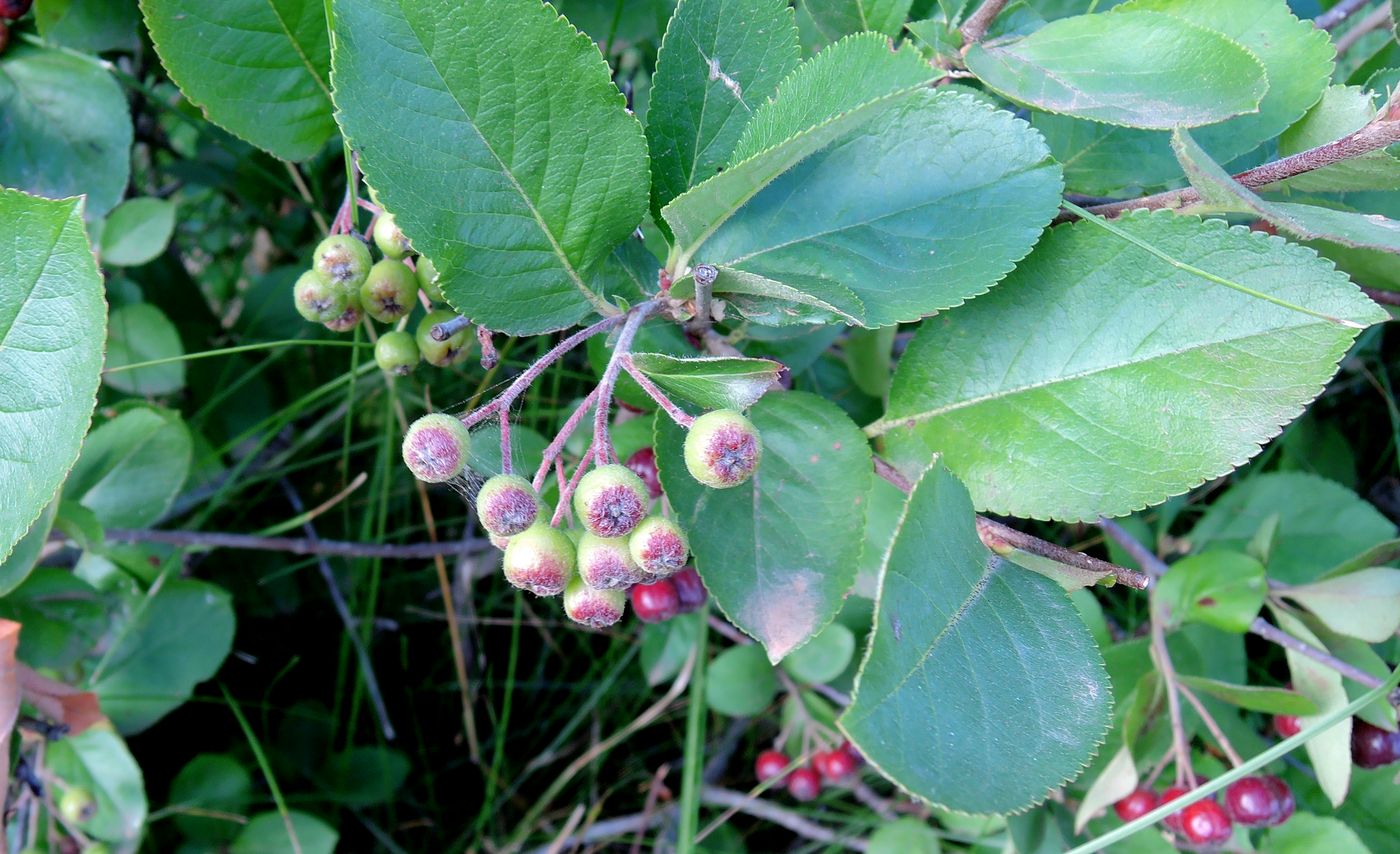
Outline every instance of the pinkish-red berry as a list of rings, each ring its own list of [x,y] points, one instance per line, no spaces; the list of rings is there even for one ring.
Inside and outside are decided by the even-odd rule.
[[[758,468],[762,455],[762,442],[758,429],[745,417],[735,410],[715,410],[696,418],[688,431],[684,445],[684,457],[688,470],[697,481],[712,488],[731,488],[746,482]]]
[[[435,483],[451,480],[461,473],[466,466],[471,440],[468,430],[458,419],[445,413],[432,413],[419,418],[410,427],[403,440],[402,449],[403,461],[418,480]]]
[[[683,568],[689,556],[688,539],[684,531],[672,521],[661,516],[649,516],[634,529],[628,539],[628,547],[633,561],[642,571],[655,578],[664,578],[672,576]]]
[[[777,750],[768,750],[759,754],[755,763],[755,777],[760,782],[765,782],[772,779],[781,778],[791,761],[788,756]]]
[[[521,476],[510,474],[500,474],[489,478],[477,493],[477,510],[482,527],[490,534],[500,537],[511,537],[524,531],[538,520],[542,506],[538,496],[531,483]]]
[[[1230,839],[1232,832],[1231,821],[1223,808],[1212,799],[1208,798],[1191,804],[1181,811],[1182,835],[1194,845],[1210,848],[1221,846]]]
[[[787,788],[789,793],[794,799],[804,802],[811,801],[819,796],[822,785],[821,778],[817,771],[810,767],[802,767],[792,771],[787,780]]]
[[[697,610],[705,601],[707,597],[707,591],[700,577],[695,569],[691,567],[686,567],[670,578],[676,589],[679,601],[679,609],[681,613],[688,613]]]
[[[623,465],[609,464],[591,470],[581,478],[573,497],[574,512],[587,530],[599,537],[610,538],[624,537],[631,533],[646,516],[650,499],[645,485],[637,475]]]
[[[1359,718],[1354,718],[1352,722],[1352,755],[1354,763],[1359,767],[1369,769],[1380,767],[1396,762],[1400,757],[1400,736],[1375,726]]]
[[[663,491],[659,478],[654,449],[650,447],[646,447],[635,452],[626,460],[625,465],[640,477],[647,488],[650,497],[654,499],[660,497]]]
[[[828,782],[833,782],[843,780],[851,776],[855,772],[857,765],[853,756],[840,747],[831,751],[819,751],[813,755],[812,763],[823,779]]]
[[[1232,821],[1247,827],[1259,827],[1268,824],[1273,818],[1276,812],[1277,806],[1273,789],[1262,777],[1246,776],[1230,784],[1225,791],[1223,805],[1226,813]]]
[[[676,588],[670,579],[664,579],[648,584],[636,584],[629,591],[633,609],[643,623],[658,623],[671,619],[679,613],[679,599]]]
[[[1289,738],[1301,731],[1301,726],[1297,716],[1287,715],[1276,715],[1273,720],[1273,725],[1276,733],[1282,738]]]
[[[1124,798],[1115,803],[1114,808],[1116,813],[1120,819],[1126,822],[1134,820],[1156,808],[1159,802],[1156,793],[1149,789],[1143,788],[1138,788]]]
[[[622,590],[598,590],[587,585],[581,578],[575,577],[567,585],[563,598],[566,615],[573,621],[592,628],[602,628],[617,623],[622,617],[626,600]]]
[[[601,538],[585,531],[580,536],[577,547],[577,562],[579,576],[591,587],[606,590],[621,590],[650,579],[634,562],[627,538]]]
[[[1187,787],[1178,785],[1167,786],[1162,794],[1158,805],[1162,805],[1175,800],[1190,791]],[[1180,834],[1182,830],[1181,820],[1182,812],[1178,811],[1170,814],[1163,820],[1163,824],[1171,831]]]
[[[1286,782],[1274,775],[1266,775],[1261,778],[1270,789],[1274,799],[1275,811],[1269,822],[1269,826],[1277,826],[1285,822],[1293,815],[1296,808],[1296,802],[1293,792]]]

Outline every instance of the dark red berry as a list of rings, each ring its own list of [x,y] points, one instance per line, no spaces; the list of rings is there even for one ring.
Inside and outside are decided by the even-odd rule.
[[[826,782],[833,782],[845,779],[852,775],[856,769],[856,763],[851,755],[841,748],[830,751],[819,751],[813,755],[812,764]]]
[[[813,800],[819,795],[822,785],[821,778],[816,770],[810,767],[803,767],[793,770],[790,774],[787,781],[787,788],[791,796],[796,800],[805,802]]]
[[[1225,791],[1223,804],[1225,812],[1232,821],[1247,827],[1259,827],[1270,823],[1278,809],[1273,787],[1261,777],[1246,776],[1230,784]]]
[[[1352,732],[1352,755],[1354,763],[1359,767],[1366,769],[1376,768],[1396,762],[1400,757],[1400,737],[1358,718],[1354,718]]]
[[[1273,725],[1276,733],[1282,738],[1289,738],[1301,731],[1301,726],[1297,717],[1290,715],[1276,715],[1273,720]]]
[[[655,499],[661,496],[662,492],[654,451],[652,447],[645,447],[635,452],[627,459],[625,465],[640,477],[646,486],[651,498]]]
[[[11,19],[18,19],[27,13],[33,4],[33,0],[0,0],[0,18]]]
[[[696,570],[691,567],[687,567],[669,579],[674,584],[679,600],[679,608],[681,613],[689,613],[699,608],[705,601],[707,597],[707,591]]]
[[[763,782],[782,777],[791,760],[782,752],[774,750],[761,752],[755,763],[755,776],[759,782]]]
[[[1288,820],[1294,813],[1296,806],[1295,798],[1289,786],[1279,777],[1271,775],[1266,775],[1261,778],[1269,788],[1274,798],[1274,813],[1269,822],[1269,826],[1277,826]]]
[[[1181,819],[1182,833],[1189,842],[1201,847],[1213,847],[1221,845],[1230,839],[1232,832],[1231,820],[1222,807],[1212,799],[1205,799],[1192,804],[1181,811]]]
[[[858,749],[848,740],[844,740],[839,748],[847,753],[857,767],[865,763],[864,757]]]
[[[646,623],[657,623],[671,619],[679,613],[680,602],[676,587],[671,579],[664,579],[648,584],[636,584],[629,589],[632,606],[639,619]]]
[[[1159,802],[1156,793],[1146,788],[1138,788],[1124,798],[1115,803],[1114,808],[1116,813],[1120,819],[1126,822],[1134,820],[1156,808]]]

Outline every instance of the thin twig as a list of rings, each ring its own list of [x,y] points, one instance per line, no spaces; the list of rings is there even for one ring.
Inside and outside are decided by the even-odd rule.
[[[1178,683],[1177,688],[1193,707],[1206,726],[1214,739],[1225,753],[1230,762],[1232,767],[1237,767],[1243,763],[1242,759],[1232,746],[1213,718],[1196,695],[1186,685]]]
[[[660,792],[664,785],[664,781],[670,770],[670,763],[664,763],[657,768],[651,779],[644,802],[642,816],[647,818],[655,811]],[[636,830],[634,839],[628,854],[641,854],[645,826],[639,826]]]
[[[1008,0],[986,0],[969,16],[960,29],[965,44],[969,45],[981,40],[985,35],[995,18],[1007,4]]]
[[[565,511],[570,505],[571,499],[582,476],[594,459],[597,446],[596,441],[588,448],[580,460],[574,473],[561,491],[554,513],[551,520],[551,525],[557,527]]]
[[[480,365],[485,370],[489,370],[499,364],[499,354],[495,347],[491,331],[484,326],[478,325],[476,329],[476,334],[481,350]]]
[[[541,463],[533,479],[533,486],[537,491],[542,490],[551,466],[558,458],[568,440],[582,422],[584,416],[596,400],[598,392],[595,387],[583,400],[564,424],[543,453]]]
[[[1330,30],[1341,24],[1368,4],[1371,0],[1341,0],[1330,9],[1319,14],[1312,22],[1317,29]]]
[[[1101,517],[1097,523],[1106,535],[1121,547],[1155,580],[1167,571],[1168,565],[1160,558],[1113,520]]]
[[[1190,763],[1190,755],[1182,719],[1178,692],[1178,680],[1166,645],[1161,616],[1153,607],[1150,617],[1151,643],[1151,654],[1162,677],[1166,692],[1172,736],[1172,748],[1176,758],[1176,780],[1179,785],[1185,779],[1189,788],[1196,788],[1196,779]]]
[[[616,457],[609,433],[608,421],[610,416],[613,393],[623,357],[629,353],[633,341],[642,324],[658,306],[657,302],[642,303],[628,317],[616,340],[611,356],[598,385],[598,395],[596,404],[593,442],[596,453],[596,462],[601,465],[616,462]]]
[[[501,460],[502,472],[508,475],[513,473],[512,452],[509,413],[509,408],[503,408],[499,414]]]
[[[701,792],[701,799],[706,805],[727,807],[781,826],[805,838],[824,843],[839,845],[858,851],[869,850],[866,840],[839,835],[828,829],[770,801],[749,799],[747,794],[713,786],[705,786]]]
[[[262,537],[252,535],[188,530],[128,529],[114,528],[105,530],[105,539],[110,542],[150,542],[198,548],[226,548],[246,550],[286,552],[291,554],[394,559],[423,559],[441,555],[473,554],[484,551],[489,547],[484,541],[476,540],[457,542],[423,542],[401,545],[302,538]]]
[[[430,335],[433,340],[439,342],[446,342],[454,335],[466,329],[471,326],[472,321],[464,315],[458,315],[450,319],[434,325],[430,330]]]
[[[1336,41],[1336,53],[1339,58],[1347,53],[1359,40],[1371,32],[1391,25],[1391,2],[1386,2],[1372,11],[1355,25],[1347,29]]]
[[[647,376],[637,369],[630,354],[623,356],[622,367],[659,407],[681,427],[687,429],[693,425],[695,419],[677,405]]]
[[[1364,286],[1360,286],[1360,290],[1374,301],[1383,305],[1400,306],[1400,292],[1384,290]]]

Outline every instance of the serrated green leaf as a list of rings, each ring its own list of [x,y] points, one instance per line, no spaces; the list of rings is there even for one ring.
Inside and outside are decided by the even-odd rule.
[[[897,37],[913,3],[912,0],[814,0],[803,0],[803,5],[817,30],[826,41],[832,42],[850,34],[865,31],[874,31]]]
[[[960,94],[923,89],[824,150],[814,154],[763,189],[715,231],[696,255],[698,260],[802,288],[813,275],[852,291],[864,307],[861,325],[879,327],[916,319],[956,305],[987,290],[1027,253],[1056,212],[1061,188],[1060,172],[1038,135],[1019,119]]]
[[[184,355],[184,349],[177,329],[159,308],[149,303],[135,303],[111,312],[106,371],[103,375],[104,383],[117,390],[136,395],[159,395],[172,393],[185,386],[185,363],[177,362],[129,370],[111,371],[126,365]]]
[[[1400,569],[1372,567],[1341,576],[1283,589],[1279,594],[1308,609],[1327,627],[1340,634],[1358,638],[1373,643],[1381,643],[1391,638],[1400,628]]]
[[[658,353],[634,353],[631,360],[637,369],[652,380],[664,391],[672,393],[704,409],[748,409],[776,382],[782,366],[770,360],[732,357],[676,357]]]
[[[752,716],[764,711],[773,700],[779,686],[772,664],[767,660],[762,649],[757,644],[742,644],[725,649],[710,663],[705,687],[707,706],[714,711],[733,717]]]
[[[1188,687],[1200,693],[1210,695],[1240,708],[1267,714],[1302,716],[1318,714],[1317,704],[1303,694],[1287,689],[1235,684],[1199,676],[1179,674],[1179,680]]]
[[[592,311],[614,312],[590,285],[591,267],[631,233],[645,215],[649,190],[645,142],[640,124],[629,114],[597,46],[546,5],[532,0],[484,0],[466,4],[449,0],[336,0],[334,78],[338,122],[360,156],[367,180],[418,250],[433,259],[448,303],[487,327],[521,336],[571,326]]]
[[[0,492],[0,562],[4,559],[51,500],[76,459],[95,404],[106,321],[102,282],[83,228],[81,200],[51,201],[0,189],[0,218],[11,237],[0,242],[0,481],[7,485]]]
[[[1281,231],[1304,240],[1324,239],[1351,247],[1377,249],[1400,254],[1400,222],[1378,215],[1370,215],[1306,204],[1266,200],[1238,182],[1206,154],[1184,129],[1173,131],[1172,146],[1191,184],[1201,194],[1201,201],[1192,210],[1215,212],[1245,212],[1254,214],[1274,225]]]
[[[103,216],[121,199],[128,183],[133,132],[130,109],[118,84],[93,60],[80,55],[16,44],[7,51],[0,72],[0,114],[5,117],[4,133],[0,135],[0,185],[55,199],[86,195],[81,214],[94,219]]]
[[[1172,565],[1171,571],[1160,580],[1153,592],[1153,599],[1168,626],[1175,627],[1190,622],[1201,622],[1229,632],[1244,633],[1262,608],[1267,589],[1264,565],[1254,558],[1242,553],[1219,550],[1187,557]]]
[[[91,818],[78,824],[82,831],[93,838],[133,848],[137,846],[145,829],[148,807],[142,772],[122,738],[109,729],[93,727],[77,735],[56,740],[46,748],[45,767],[47,772],[68,785],[88,790],[97,805]]]
[[[1016,812],[1036,803],[1082,770],[1109,729],[1112,700],[1110,685],[1095,643],[1065,593],[1049,580],[1021,569],[988,551],[976,534],[972,503],[965,489],[940,462],[922,474],[910,495],[882,572],[873,630],[850,704],[839,723],[862,754],[886,776],[918,797],[948,808],[978,814]]]
[[[1359,87],[1331,86],[1301,120],[1280,135],[1278,141],[1279,155],[1287,156],[1333,141],[1361,128],[1376,116],[1376,110],[1370,96]],[[1376,150],[1304,173],[1288,180],[1284,185],[1292,189],[1309,192],[1388,190],[1400,188],[1400,159],[1386,150]]]
[[[52,501],[40,514],[14,546],[8,557],[0,559],[0,598],[9,593],[21,584],[34,569],[51,530],[58,509],[59,501]]]
[[[1136,11],[1056,20],[1024,38],[996,44],[973,44],[964,55],[968,67],[983,83],[1004,96],[1037,109],[1123,126],[1157,129],[1210,124],[1257,110],[1268,88],[1264,67],[1248,50],[1218,32],[1160,12]]]
[[[725,170],[675,198],[662,211],[682,258],[688,259],[719,226],[765,186],[804,159],[895,106],[933,79],[934,73],[912,50],[890,52],[887,39],[874,33],[848,37],[798,66],[780,85],[775,96],[756,110],[738,141]]]
[[[647,117],[646,133],[651,155],[653,208],[659,221],[661,208],[689,188],[717,173],[727,162],[752,113],[776,92],[778,85],[799,63],[798,33],[791,8],[781,0],[681,0],[671,19],[657,59]]]
[[[1352,770],[1351,739],[1352,720],[1345,718],[1308,741],[1305,747],[1319,784],[1335,808],[1345,800]],[[1347,704],[1348,698],[1338,671],[1285,647],[1285,653],[1294,689],[1313,701],[1319,709],[1317,715],[1299,717],[1302,729],[1308,729],[1322,718]],[[1281,629],[1316,648],[1326,649],[1316,636],[1311,633],[1301,621],[1282,610],[1274,609],[1275,620]]]
[[[872,478],[869,446],[856,427],[836,405],[809,393],[791,392],[763,397],[748,414],[761,434],[764,448],[760,468],[746,484],[720,491],[702,486],[691,477],[681,460],[685,433],[668,418],[657,418],[655,449],[662,482],[681,525],[688,531],[696,567],[716,603],[735,625],[761,642],[775,663],[808,641],[833,619],[854,581],[864,526],[864,500]]]
[[[1189,489],[1242,463],[1320,392],[1357,332],[1190,275],[1086,221],[1054,229],[997,289],[920,330],[896,368],[888,415],[865,430],[871,435],[911,426],[968,486],[978,507],[1021,517],[1083,520],[1129,513]],[[1161,212],[1124,217],[1114,226],[1163,253],[1278,298],[1360,324],[1378,322],[1384,314],[1336,270],[1309,250],[1245,230]]]
[[[305,160],[318,152],[335,133],[329,79],[331,59],[325,0],[141,0],[141,9],[161,63],[189,101],[202,109],[209,119],[235,135],[286,161]]]
[[[1373,507],[1347,488],[1317,476],[1295,472],[1280,472],[1254,476],[1230,488],[1214,502],[1185,538],[1194,551],[1216,548],[1239,550],[1252,538],[1259,525],[1275,513],[1279,515],[1278,531],[1267,568],[1272,579],[1295,585],[1311,581],[1336,564],[1395,536],[1396,527]]]
[[[94,429],[84,442],[81,454],[64,488],[64,498],[77,501],[94,512],[101,523],[108,527],[140,527],[154,523],[165,513],[186,479],[192,460],[192,441],[188,430],[178,413],[142,407],[127,411]]]

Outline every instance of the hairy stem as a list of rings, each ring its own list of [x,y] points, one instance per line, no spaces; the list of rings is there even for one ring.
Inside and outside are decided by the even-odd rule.
[[[610,437],[608,423],[611,412],[612,399],[617,377],[622,365],[622,359],[628,355],[633,341],[641,325],[659,305],[653,301],[640,305],[627,315],[626,321],[618,336],[611,356],[598,385],[594,429],[595,462],[602,465],[617,461]]]
[[[584,472],[588,469],[589,465],[594,459],[597,446],[595,436],[595,441],[582,456],[574,473],[565,486],[561,489],[558,502],[551,520],[551,526],[557,527],[571,499]]]
[[[483,369],[489,370],[499,363],[499,354],[494,345],[491,331],[483,326],[477,325],[476,334],[481,350],[480,364]]]
[[[960,29],[965,43],[969,45],[981,40],[985,35],[994,20],[1007,4],[1008,0],[983,0],[982,4],[968,17]]]
[[[509,414],[509,408],[503,408],[499,414],[501,462],[502,472],[507,475],[513,473],[511,436]]]
[[[551,466],[558,458],[568,440],[582,422],[584,416],[597,399],[597,388],[588,394],[561,428],[544,452],[541,463],[532,482],[537,492],[543,489]]]
[[[1336,53],[1339,58],[1347,53],[1358,41],[1374,30],[1391,26],[1391,2],[1386,2],[1372,11],[1354,26],[1347,29],[1336,41]]]
[[[1167,697],[1173,749],[1176,760],[1176,780],[1179,785],[1184,779],[1190,788],[1196,788],[1196,779],[1191,767],[1189,750],[1182,721],[1177,677],[1166,646],[1164,631],[1161,624],[1161,616],[1154,605],[1150,616],[1151,653],[1164,682]]]
[[[681,427],[687,429],[692,426],[695,419],[681,409],[648,377],[637,369],[630,354],[623,356],[622,367],[667,415]]]
[[[1213,738],[1225,753],[1233,768],[1243,764],[1242,759],[1232,746],[1212,716],[1206,709],[1197,696],[1186,686],[1178,683],[1177,688],[1192,706],[1205,724]]]

